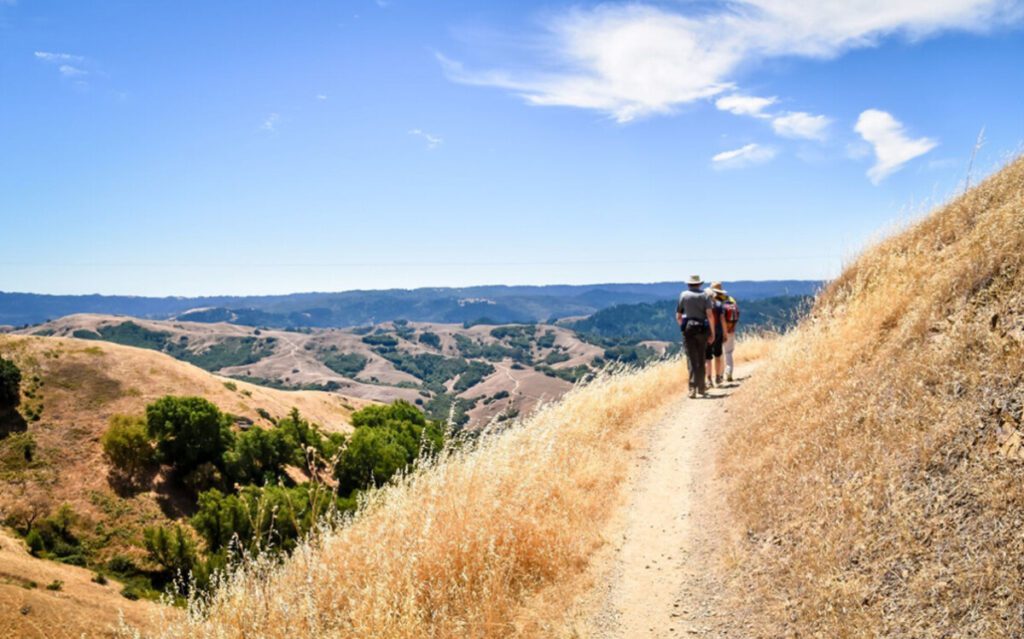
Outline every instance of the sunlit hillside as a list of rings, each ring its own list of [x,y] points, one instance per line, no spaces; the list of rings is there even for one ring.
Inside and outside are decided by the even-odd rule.
[[[1024,630],[1024,540],[1019,529],[1024,518],[1022,411],[1024,404],[1024,160],[1019,160],[910,228],[866,251],[821,296],[811,316],[783,341],[752,383],[742,390],[732,438],[722,454],[722,472],[731,486],[729,498],[739,525],[732,565],[740,605],[760,636],[880,637],[1019,636]]]
[[[0,532],[0,630],[1,636],[62,637],[95,636],[99,628],[114,625],[122,608],[135,620],[150,606],[126,599],[115,576],[143,571],[151,567],[142,543],[143,529],[181,519],[193,511],[182,488],[168,478],[166,469],[156,469],[138,485],[128,487],[118,480],[102,453],[101,440],[114,415],[143,415],[146,405],[165,395],[201,395],[232,416],[238,427],[268,428],[295,408],[327,431],[349,432],[351,413],[369,402],[334,394],[311,391],[286,392],[225,379],[155,351],[76,339],[0,335],[0,354],[21,368],[21,401],[17,411],[0,413],[0,524],[9,528]],[[32,540],[15,535],[42,529],[60,527],[58,544],[35,554],[50,556],[53,562],[28,555]],[[100,570],[111,578],[109,583],[96,583],[99,578]],[[61,588],[45,589],[56,581],[62,581]],[[137,598],[138,590],[125,595]]]

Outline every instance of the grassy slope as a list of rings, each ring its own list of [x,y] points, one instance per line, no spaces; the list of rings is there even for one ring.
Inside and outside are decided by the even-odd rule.
[[[17,362],[24,374],[22,410],[23,414],[42,406],[40,420],[26,422],[27,430],[0,439],[0,518],[34,512],[45,516],[67,501],[81,518],[75,530],[86,542],[104,546],[97,559],[104,561],[117,553],[140,557],[141,527],[161,521],[176,513],[176,494],[165,490],[158,475],[151,491],[120,497],[107,482],[107,471],[98,440],[113,413],[141,414],[146,404],[165,394],[198,395],[208,398],[224,410],[266,424],[256,411],[260,407],[276,417],[284,416],[293,406],[328,430],[347,430],[349,414],[366,402],[320,392],[282,392],[236,381],[234,391],[223,385],[226,380],[156,352],[105,343],[63,338],[0,335],[0,354]],[[5,599],[22,593],[17,579],[37,579],[29,574],[15,574],[14,565],[0,560],[0,570],[12,578],[0,583]],[[13,445],[30,435],[36,446],[32,462],[27,464]],[[0,630],[19,615],[17,608],[0,606]],[[48,603],[64,607],[67,597],[44,597],[34,606],[39,614]],[[50,565],[38,571],[54,570],[56,565],[29,557],[17,565],[27,569],[34,563]]]
[[[1024,400],[1024,159],[1018,161],[918,224],[866,252],[823,292],[810,318],[784,340],[752,384],[743,389],[745,409],[735,419],[736,429],[719,461],[732,486],[729,497],[740,531],[734,559],[741,594],[757,622],[757,636],[1019,636],[1024,630],[1024,539],[1019,530],[1024,517],[1023,457],[1020,446]]]

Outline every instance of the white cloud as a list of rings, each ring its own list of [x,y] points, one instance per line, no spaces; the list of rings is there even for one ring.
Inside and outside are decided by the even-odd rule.
[[[68,77],[77,77],[81,76],[88,75],[88,72],[84,70],[74,66],[66,64],[61,64],[59,67],[59,71],[63,76]]]
[[[752,143],[737,149],[719,153],[712,157],[712,165],[717,169],[734,169],[767,162],[774,158],[776,154],[775,149]]]
[[[65,53],[61,53],[41,51],[35,51],[34,56],[38,59],[48,62],[58,63],[75,62],[80,63],[84,61],[84,56]]]
[[[872,145],[876,159],[875,164],[868,170],[867,175],[873,184],[878,184],[886,177],[899,169],[907,162],[930,151],[938,145],[937,141],[927,138],[911,139],[907,136],[903,125],[890,114],[882,110],[870,109],[861,113],[854,128],[864,140]]]
[[[426,143],[428,149],[435,149],[443,143],[443,139],[439,137],[426,132],[420,129],[413,129],[408,132],[411,135],[422,138]]]
[[[768,118],[769,116],[762,112],[768,107],[776,103],[777,97],[765,97],[747,96],[735,94],[716,99],[715,105],[718,109],[732,113],[736,115],[743,115],[761,118]]]
[[[319,101],[324,101],[328,100],[328,96],[325,94],[317,94],[315,98]]]
[[[260,126],[260,129],[270,132],[276,132],[276,127],[280,119],[280,115],[277,113],[269,113],[266,117]]]
[[[886,37],[898,35],[917,40],[949,29],[978,30],[1021,19],[1020,0],[847,0],[838,3],[815,0],[737,0],[710,10],[704,3],[692,3],[690,12],[636,4],[608,4],[569,10],[547,20],[541,46],[541,61],[534,69],[469,71],[459,63],[438,56],[451,80],[468,84],[502,88],[520,94],[529,104],[570,106],[601,111],[621,122],[644,116],[671,113],[680,105],[722,94],[733,87],[735,71],[742,65],[769,58],[791,56],[829,59],[851,49],[873,46]]]
[[[775,133],[783,137],[792,138],[798,138],[822,141],[827,137],[827,129],[831,122],[829,118],[823,115],[814,115],[804,112],[790,112],[783,115],[775,116],[772,120],[772,126]]]

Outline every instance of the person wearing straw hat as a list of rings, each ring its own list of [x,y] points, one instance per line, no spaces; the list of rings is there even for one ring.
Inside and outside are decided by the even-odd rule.
[[[693,275],[687,282],[687,289],[682,292],[677,303],[676,319],[681,331],[689,370],[689,398],[696,398],[698,393],[703,397],[707,394],[705,375],[707,344],[714,342],[716,336],[712,308],[712,299],[700,289],[704,281],[697,275]]]
[[[708,385],[721,386],[727,362],[729,367],[730,381],[732,368],[731,362],[732,354],[735,344],[735,335],[731,336],[727,329],[725,305],[730,299],[721,282],[713,282],[706,292],[712,301],[713,323],[716,330],[716,339],[708,345],[706,352],[707,365]],[[728,362],[722,357],[728,347],[729,351]],[[710,380],[714,374],[714,381]],[[734,324],[731,330],[735,330]]]

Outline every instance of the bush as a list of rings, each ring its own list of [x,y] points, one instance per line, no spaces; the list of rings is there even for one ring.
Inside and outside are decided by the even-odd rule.
[[[30,551],[34,556],[38,556],[46,550],[46,544],[39,530],[31,529],[25,539]]]
[[[264,487],[246,486],[236,494],[226,495],[215,489],[200,494],[197,513],[191,519],[191,524],[204,540],[211,554],[224,554],[233,542],[238,544],[237,550],[248,553],[254,553],[271,547],[290,552],[301,537],[308,533],[331,508],[351,509],[354,504],[337,501],[333,493],[321,485],[288,487],[269,485]]]
[[[228,418],[214,404],[200,397],[182,397],[166,396],[146,407],[147,434],[156,440],[158,453],[162,461],[172,464],[183,475],[190,473],[206,462],[220,468],[224,454],[233,442],[233,435],[230,430]]]
[[[254,427],[236,437],[233,447],[225,454],[224,463],[227,475],[231,480],[239,484],[255,484],[260,485],[277,479],[283,474],[284,466],[293,461],[296,446],[288,441],[279,427],[270,430]]]
[[[390,405],[366,407],[352,415],[352,423],[355,428],[339,462],[336,472],[341,494],[349,494],[355,490],[371,486],[381,486],[418,458],[422,446],[428,453],[437,450],[443,445],[443,431],[440,424],[428,421],[422,412],[408,402],[397,401]]]
[[[14,362],[0,357],[0,410],[8,409],[16,407],[20,402],[20,392],[21,374],[20,370]]]
[[[166,573],[173,577],[179,574],[185,575],[189,574],[197,562],[198,556],[195,541],[190,537],[185,528],[178,524],[171,527],[159,526],[144,528],[144,544],[151,560],[162,567]]]
[[[32,554],[39,557],[47,557],[62,560],[68,560],[72,563],[80,561],[72,558],[82,555],[83,550],[78,539],[73,532],[72,528],[79,518],[71,507],[65,503],[60,506],[57,511],[42,519],[34,522],[26,534],[25,540]]]
[[[441,340],[439,335],[432,332],[426,331],[419,335],[418,341],[426,345],[437,349],[441,349]]]
[[[361,355],[354,353],[343,353],[341,354],[331,354],[323,358],[323,363],[333,371],[350,378],[354,378],[367,364],[367,358]]]
[[[58,591],[62,590],[63,585],[63,581],[55,578],[55,580],[48,584],[45,589],[53,591]]]
[[[110,421],[110,425],[101,438],[101,445],[105,459],[130,482],[137,482],[146,470],[152,467],[156,459],[156,452],[147,432],[146,422],[143,418],[123,415],[114,415]]]

